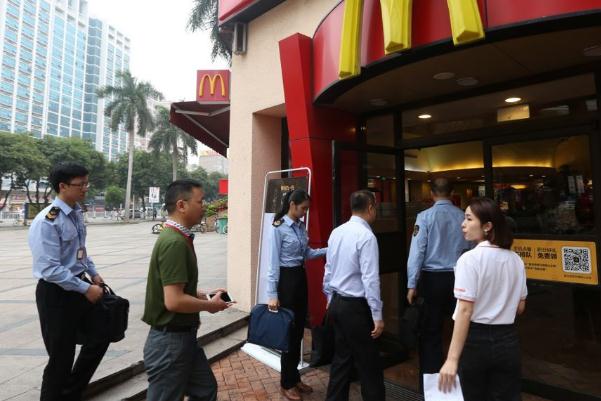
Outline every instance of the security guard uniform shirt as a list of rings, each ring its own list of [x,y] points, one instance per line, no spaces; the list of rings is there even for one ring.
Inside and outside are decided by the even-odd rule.
[[[327,252],[327,248],[312,249],[308,245],[308,237],[304,222],[300,221],[293,221],[287,214],[273,224],[273,238],[271,250],[271,261],[268,272],[268,285],[267,294],[270,299],[278,299],[277,290],[279,279],[280,267],[295,267],[304,265],[304,259],[312,259],[324,256]]]
[[[33,257],[33,277],[58,285],[68,291],[74,291],[85,294],[89,288],[90,284],[82,280],[79,276],[85,272],[91,277],[97,276],[97,272],[94,264],[85,251],[86,237],[86,229],[84,222],[82,209],[77,203],[73,208],[57,197],[52,204],[41,211],[32,222],[29,232],[29,244]]]
[[[416,288],[422,270],[433,272],[453,271],[458,259],[464,251],[470,248],[469,242],[464,239],[461,227],[464,217],[464,212],[452,204],[451,200],[439,200],[430,208],[418,214],[415,225],[407,264],[408,274],[408,288]]]

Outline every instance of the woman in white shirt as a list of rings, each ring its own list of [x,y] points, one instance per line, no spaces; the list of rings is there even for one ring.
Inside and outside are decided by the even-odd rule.
[[[447,359],[440,371],[439,388],[446,393],[455,385],[456,373],[459,375],[465,401],[521,401],[521,358],[518,334],[514,323],[516,315],[524,312],[527,293],[524,263],[518,255],[510,250],[513,238],[505,218],[497,204],[489,198],[474,198],[466,210],[462,229],[466,239],[477,243],[476,247],[462,255],[456,264],[454,294],[458,301],[453,317],[455,324]]]

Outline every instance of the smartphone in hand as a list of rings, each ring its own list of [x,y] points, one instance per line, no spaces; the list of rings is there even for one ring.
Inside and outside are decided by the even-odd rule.
[[[221,295],[221,299],[225,302],[229,303],[233,302],[231,298],[227,292],[222,292]],[[212,293],[207,295],[209,300],[215,296],[216,294],[217,293]]]

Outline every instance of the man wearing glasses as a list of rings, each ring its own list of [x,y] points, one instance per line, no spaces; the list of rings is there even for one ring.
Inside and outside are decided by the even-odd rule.
[[[94,264],[87,254],[86,247],[86,231],[80,204],[85,198],[89,187],[88,170],[83,166],[72,163],[63,163],[54,167],[48,179],[57,195],[52,204],[40,212],[33,221],[29,231],[29,243],[33,258],[33,276],[39,279],[36,290],[36,300],[44,343],[49,357],[48,365],[44,369],[40,400],[81,400],[82,393],[107,350],[109,342],[84,343],[74,366],[77,331],[85,326],[93,305],[103,297],[102,278],[97,272]]]

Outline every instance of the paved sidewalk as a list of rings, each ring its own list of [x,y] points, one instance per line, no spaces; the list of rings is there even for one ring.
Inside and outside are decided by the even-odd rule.
[[[219,388],[218,401],[249,401],[288,400],[280,394],[280,374],[242,351],[237,352],[213,364],[212,368],[217,380]],[[329,375],[326,371],[319,369],[313,369],[302,376],[302,380],[313,387],[314,393],[302,396],[304,401],[321,401],[325,399]],[[357,385],[352,384],[349,401],[360,401],[361,397]]]
[[[31,257],[27,242],[27,229],[0,230],[0,317],[0,400],[27,401],[38,399],[43,368],[48,360],[41,336],[35,300],[36,281],[31,274]],[[126,338],[120,342],[111,345],[93,380],[100,378],[142,360],[142,349],[149,327],[140,320],[143,309],[148,264],[152,248],[158,236],[151,234],[152,221],[138,224],[112,225],[89,225],[88,230],[88,250],[105,280],[118,294],[130,300],[129,326]],[[199,288],[213,288],[226,286],[226,236],[213,233],[198,234],[194,242],[199,258]],[[216,315],[201,314],[202,324],[199,335],[223,326],[247,314],[232,309]]]
[[[218,401],[286,401],[287,399],[281,395],[279,380],[280,376],[278,372],[251,357],[243,351],[238,351],[211,365],[219,386]],[[319,368],[310,370],[302,376],[302,380],[313,387],[314,393],[302,396],[304,401],[323,401],[326,397],[327,387],[329,376],[327,369]],[[349,401],[361,401],[360,388],[357,383],[352,383],[350,392]],[[523,401],[549,401],[544,399],[523,393]],[[387,397],[387,401],[391,401],[395,398]]]

